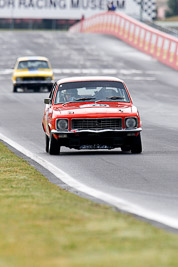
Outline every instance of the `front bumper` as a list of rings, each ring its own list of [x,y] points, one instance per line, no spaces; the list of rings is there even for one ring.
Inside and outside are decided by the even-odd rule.
[[[79,130],[75,129],[77,130],[66,131],[52,130],[51,133],[54,134],[65,134],[63,133],[69,134],[84,133],[108,133],[106,132],[111,133],[109,132],[118,133],[134,133],[141,132],[142,130],[141,126],[140,128],[128,129],[114,130],[110,129],[94,130]]]
[[[52,87],[53,83],[53,81],[22,81],[16,82],[15,80],[14,85],[17,87],[21,87],[19,88],[24,87],[22,88],[26,87],[28,88],[39,87]]]
[[[59,142],[60,146],[66,146],[66,147],[79,149],[86,148],[113,148],[125,146],[129,146],[131,145],[133,141],[135,136],[139,135],[142,130],[142,128],[135,128],[137,129],[132,129],[112,130],[108,129],[98,130],[80,130],[64,131],[52,130],[51,132]]]

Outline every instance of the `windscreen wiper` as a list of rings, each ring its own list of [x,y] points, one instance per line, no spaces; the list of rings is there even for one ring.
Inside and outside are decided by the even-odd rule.
[[[74,103],[77,101],[69,101],[64,103],[63,102],[63,107],[65,104]]]
[[[97,98],[91,97],[87,97],[85,98],[79,98],[75,99],[72,101],[70,101],[63,103],[63,107],[65,104],[71,103],[74,103],[78,101],[92,100]]]
[[[107,97],[104,99],[100,99],[95,101],[95,103],[100,102],[107,102],[108,100],[106,99],[115,100],[120,100],[124,99],[124,97],[114,96],[110,96],[112,97]]]
[[[116,96],[112,96],[110,97],[106,97],[106,99],[116,100],[120,99],[124,99],[124,97]]]
[[[83,98],[79,98],[75,99],[75,101],[79,101],[92,100],[97,98],[94,97],[87,97]]]

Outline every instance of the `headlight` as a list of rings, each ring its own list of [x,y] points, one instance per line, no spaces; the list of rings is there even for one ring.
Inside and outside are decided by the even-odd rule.
[[[125,123],[126,128],[130,128],[131,129],[136,127],[137,125],[137,119],[135,118],[126,118]]]
[[[52,79],[52,77],[47,77],[45,78],[47,81],[51,81]]]
[[[22,78],[20,77],[16,77],[16,81],[18,82],[22,80]]]
[[[59,130],[64,131],[68,129],[68,120],[64,119],[58,119],[56,123],[56,128]]]

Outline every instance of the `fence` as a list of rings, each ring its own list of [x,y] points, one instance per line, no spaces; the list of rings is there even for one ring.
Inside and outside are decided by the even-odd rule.
[[[176,70],[178,70],[178,38],[169,35],[153,28],[130,17],[120,13],[110,12],[105,12],[91,17],[87,19],[82,20],[68,29],[72,32],[92,32],[110,34],[115,36],[132,46],[145,53],[155,58],[159,61],[171,67]]]

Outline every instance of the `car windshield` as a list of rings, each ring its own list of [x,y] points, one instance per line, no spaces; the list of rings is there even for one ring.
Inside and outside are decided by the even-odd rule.
[[[126,90],[123,83],[122,82],[112,81],[83,81],[79,82],[74,82],[59,84],[54,103],[57,104],[61,103],[82,102],[90,102],[111,101],[130,102],[130,100]]]
[[[43,60],[26,60],[24,61],[20,61],[17,67],[17,69],[49,69],[49,66],[47,61]]]

